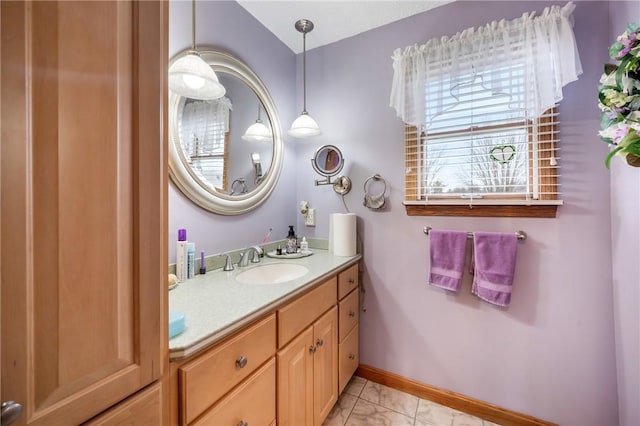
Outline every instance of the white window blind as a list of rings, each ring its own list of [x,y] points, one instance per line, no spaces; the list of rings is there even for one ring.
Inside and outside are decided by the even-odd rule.
[[[226,170],[228,143],[229,117],[232,106],[228,98],[224,97],[219,99],[206,101],[189,99],[182,103],[178,116],[183,118],[179,122],[180,141],[182,141],[183,155],[199,179],[214,189],[226,191],[227,187]]]

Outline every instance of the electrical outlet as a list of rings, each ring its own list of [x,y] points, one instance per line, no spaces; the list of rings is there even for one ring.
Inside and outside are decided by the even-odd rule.
[[[305,216],[305,225],[308,226],[315,226],[315,209],[311,208],[309,208]]]

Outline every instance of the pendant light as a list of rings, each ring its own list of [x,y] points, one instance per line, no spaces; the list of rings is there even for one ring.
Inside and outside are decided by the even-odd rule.
[[[255,123],[249,126],[245,133],[241,137],[243,140],[253,142],[272,142],[272,134],[268,127],[264,124],[262,122],[260,118],[260,104],[258,101],[258,117]]]
[[[169,89],[180,96],[201,100],[208,100],[217,99],[225,95],[226,90],[220,83],[215,73],[209,64],[202,59],[196,49],[195,41],[196,25],[196,21],[195,0],[192,0],[192,45],[185,55],[176,60],[169,68]]]
[[[319,135],[321,132],[318,125],[306,110],[306,34],[312,31],[314,27],[313,23],[306,19],[300,19],[295,24],[295,29],[303,34],[303,110],[301,114],[293,123],[288,132],[288,134],[294,137],[302,138]]]

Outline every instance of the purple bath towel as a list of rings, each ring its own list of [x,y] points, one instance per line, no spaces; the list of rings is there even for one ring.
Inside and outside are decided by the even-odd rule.
[[[430,269],[429,284],[435,286],[452,291],[457,292],[461,285],[464,266],[467,236],[467,232],[440,230],[431,230],[429,233],[430,251]]]
[[[517,252],[517,236],[513,233],[502,233],[474,232],[473,261],[475,270],[472,287],[472,293],[485,301],[499,306],[506,307],[510,304]]]

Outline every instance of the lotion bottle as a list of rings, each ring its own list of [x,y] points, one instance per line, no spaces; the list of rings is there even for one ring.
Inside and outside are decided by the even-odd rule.
[[[187,243],[186,248],[187,257],[186,255],[187,262],[187,279],[192,279],[195,275],[195,243]]]
[[[178,282],[182,282],[186,281],[187,277],[187,238],[186,229],[178,229],[178,241],[176,247],[176,275],[178,279]]]

